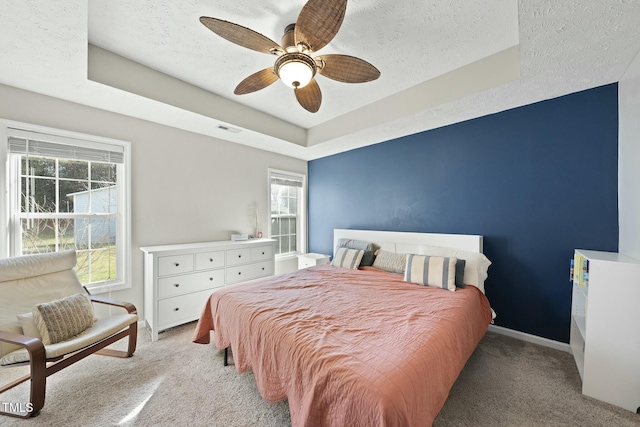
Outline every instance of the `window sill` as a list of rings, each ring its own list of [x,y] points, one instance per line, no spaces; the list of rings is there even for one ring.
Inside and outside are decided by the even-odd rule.
[[[286,261],[291,260],[299,258],[297,257],[302,253],[291,253],[293,254],[277,255],[275,256],[275,260],[276,262],[281,261]]]
[[[124,282],[115,282],[113,283],[105,284],[89,285],[85,285],[89,292],[94,295],[98,295],[126,289],[130,289],[132,286]]]

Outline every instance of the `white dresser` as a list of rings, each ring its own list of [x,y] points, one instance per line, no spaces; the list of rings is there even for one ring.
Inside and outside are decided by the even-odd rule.
[[[223,286],[274,274],[275,239],[252,239],[245,241],[222,241],[141,247],[144,254],[144,318],[151,331],[151,341],[156,341],[160,331],[198,319],[207,300],[213,290]]]

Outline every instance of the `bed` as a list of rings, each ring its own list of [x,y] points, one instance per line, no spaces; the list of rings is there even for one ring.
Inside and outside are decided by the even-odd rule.
[[[429,426],[442,407],[455,380],[485,333],[493,315],[483,288],[489,261],[482,254],[482,236],[350,230],[334,230],[334,249],[343,241],[373,242],[381,255],[406,259],[427,254],[427,261],[464,259],[464,282],[475,282],[453,290],[419,285],[405,280],[408,275],[379,268],[383,264],[350,268],[327,264],[225,287],[215,291],[208,300],[196,327],[193,342],[206,344],[213,340],[218,349],[230,348],[238,373],[252,368],[261,396],[269,402],[288,398],[293,427],[356,426]]]

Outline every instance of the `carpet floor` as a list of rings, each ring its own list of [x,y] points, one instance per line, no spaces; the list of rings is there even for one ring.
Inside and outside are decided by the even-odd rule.
[[[25,420],[6,417],[0,418],[0,425],[4,427],[67,426],[157,426],[284,427],[291,426],[287,401],[269,403],[260,398],[252,372],[238,374],[233,366],[223,367],[222,353],[212,345],[200,345],[191,343],[195,322],[164,331],[157,342],[151,343],[147,330],[140,331],[137,351],[131,359],[121,359],[99,356],[91,356],[48,378],[45,406],[37,417]],[[580,392],[580,379],[571,354],[488,332],[470,359],[451,390],[449,398],[433,425],[442,427],[449,426],[519,426],[640,426],[640,415],[584,396]],[[28,397],[28,382],[0,395],[0,404],[26,402]],[[0,385],[27,372],[25,367],[0,369]]]

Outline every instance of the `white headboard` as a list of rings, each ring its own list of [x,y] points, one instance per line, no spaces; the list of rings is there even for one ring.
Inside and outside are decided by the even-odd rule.
[[[378,244],[383,250],[396,253],[421,253],[420,248],[421,245],[435,246],[459,249],[469,251],[483,253],[483,237],[479,235],[447,234],[381,231],[369,230],[334,229],[334,250],[337,245],[338,239],[342,238],[362,240]]]

